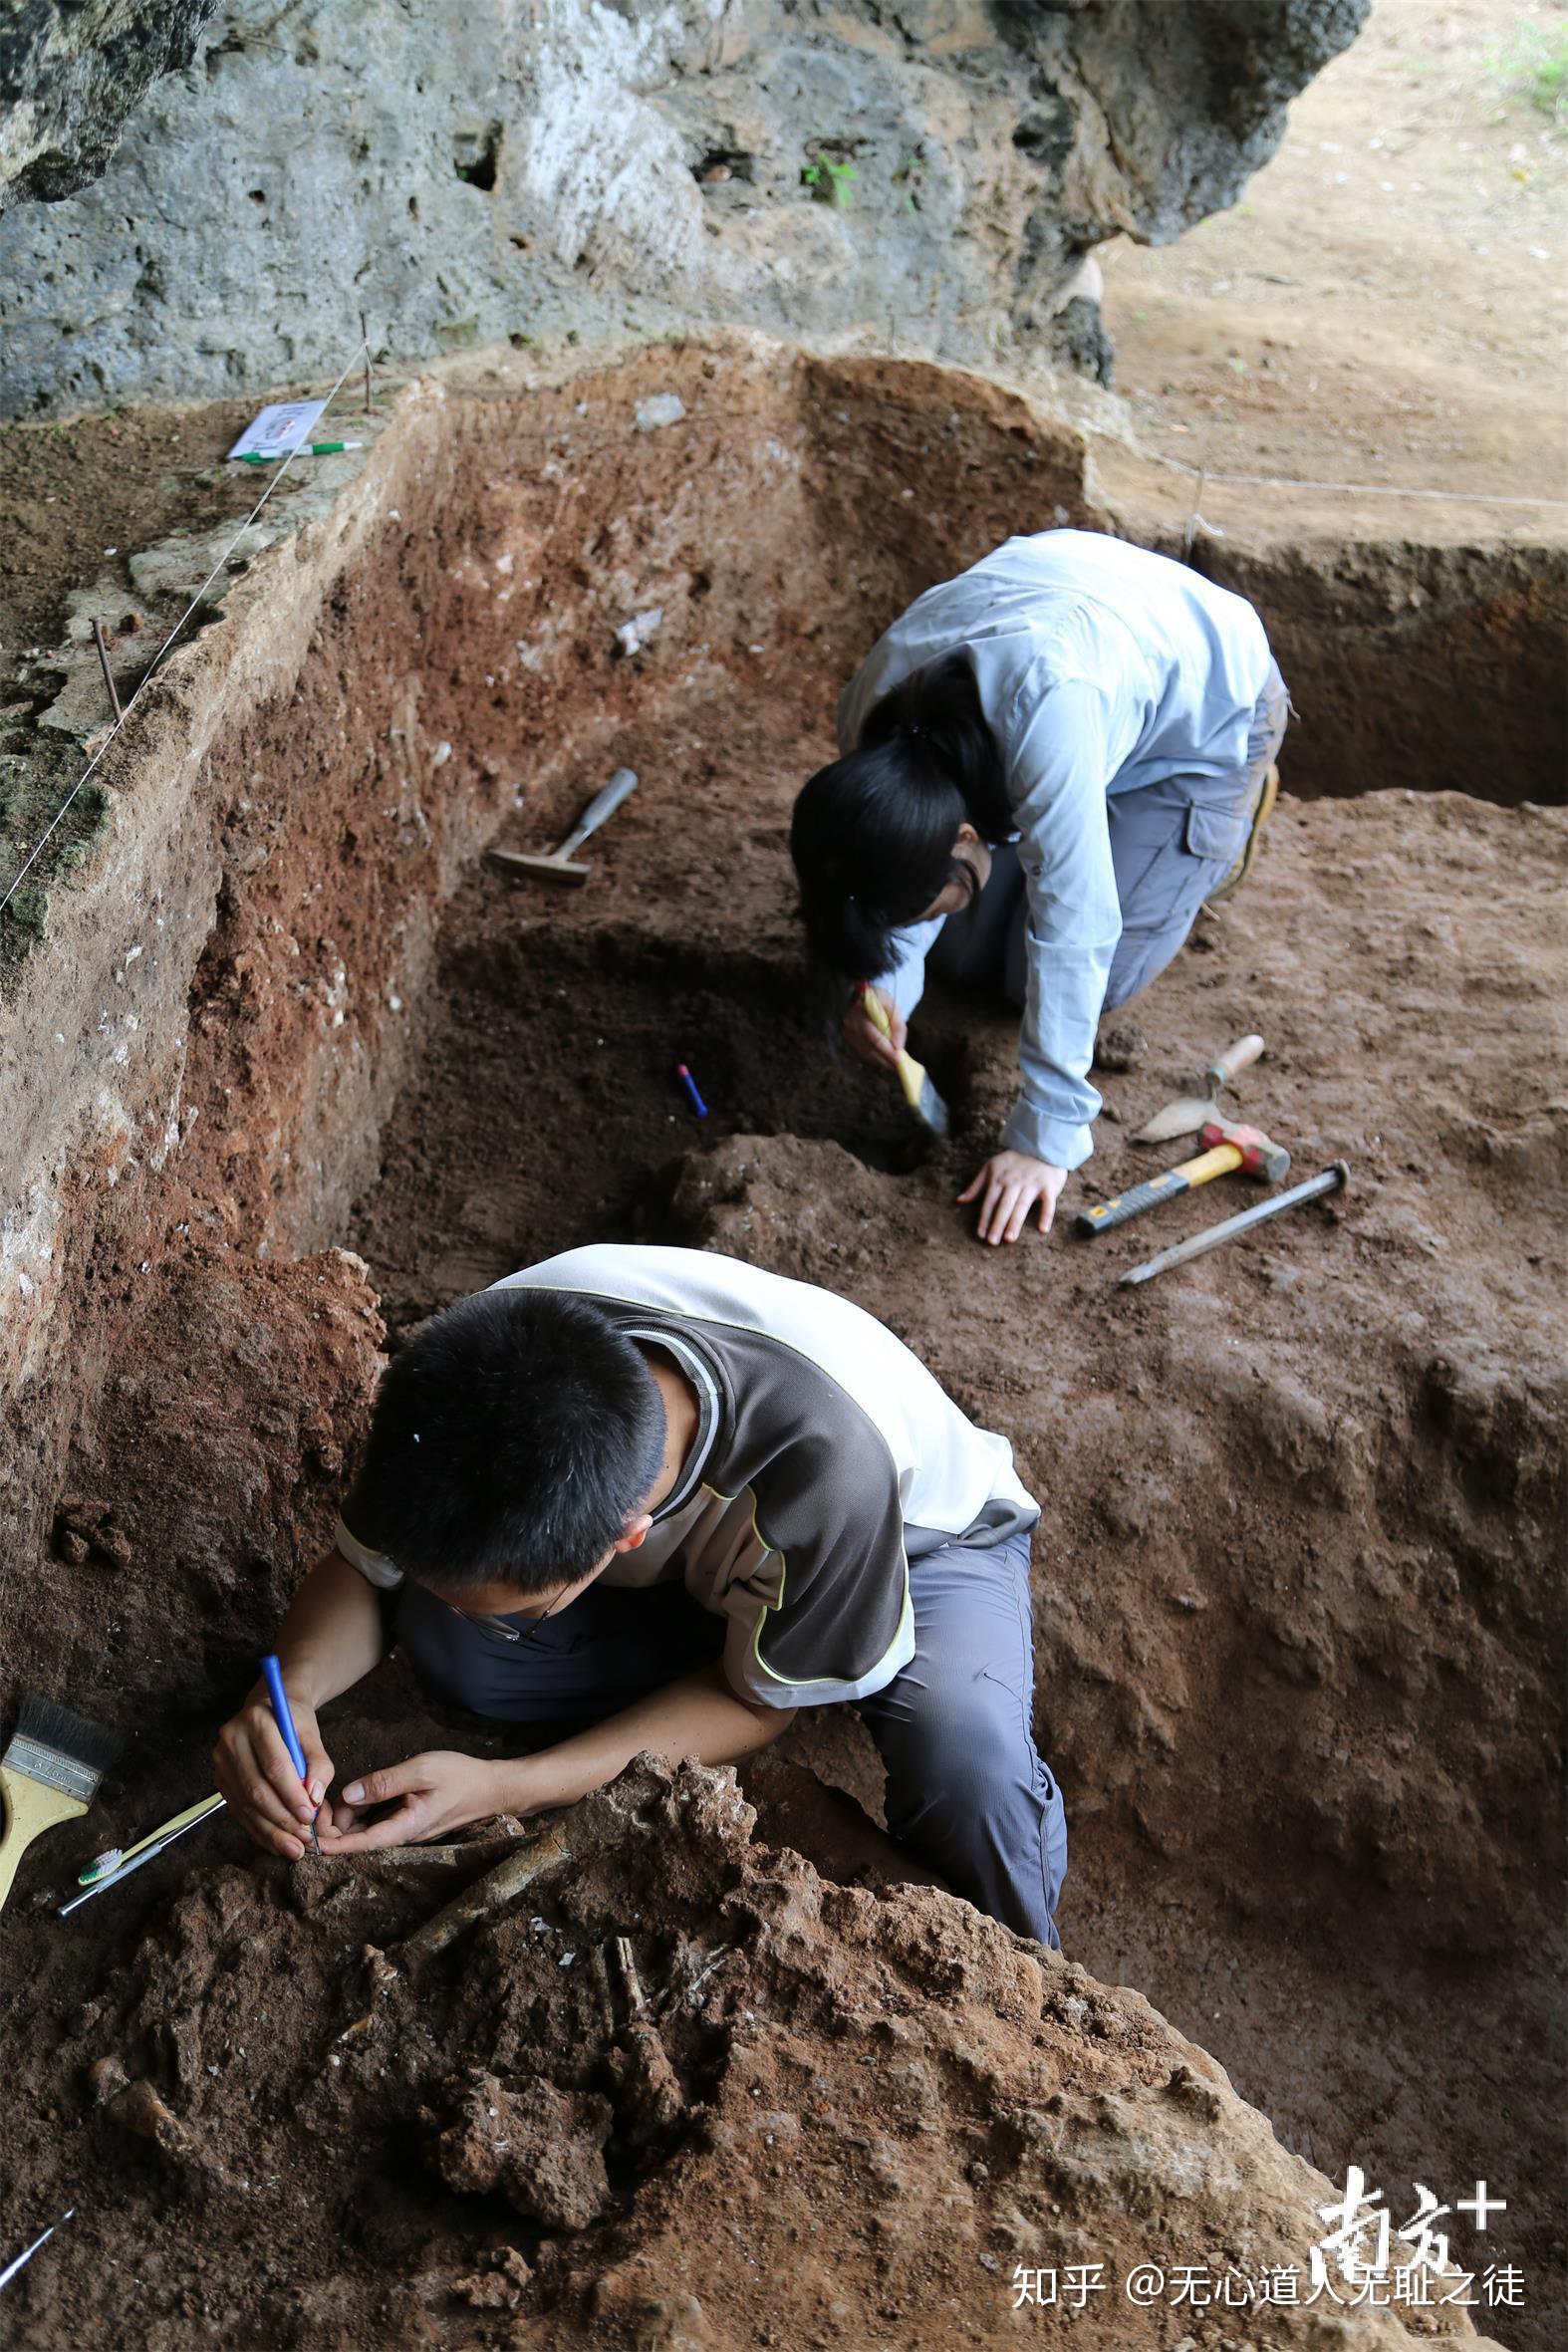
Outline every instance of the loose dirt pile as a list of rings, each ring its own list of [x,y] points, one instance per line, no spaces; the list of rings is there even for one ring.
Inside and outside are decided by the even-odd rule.
[[[97,2341],[321,2347],[367,2343],[666,2348],[1004,2344],[1059,2316],[1019,2304],[1011,2273],[1102,2263],[1106,2279],[1178,2255],[1242,2282],[1308,2263],[1323,2186],[1232,2093],[1220,2069],[1129,1991],[1112,1991],[939,1893],[836,1889],[795,1854],[757,1845],[731,1775],[642,1764],[563,1821],[568,1858],[430,1960],[407,1935],[466,1874],[419,1862],[205,1870],[67,2028],[59,2055],[74,2084],[57,2114],[22,2125],[40,2163],[78,2199],[79,2219],[17,2290],[17,2315],[39,2352]],[[1137,2311],[1118,2296],[1110,2324],[1125,2352],[1175,2341],[1170,2310]],[[1393,2347],[1413,2340],[1392,2313],[1349,2314],[1339,2342]],[[1266,2315],[1269,2343],[1323,2342],[1322,2319],[1282,2305]]]

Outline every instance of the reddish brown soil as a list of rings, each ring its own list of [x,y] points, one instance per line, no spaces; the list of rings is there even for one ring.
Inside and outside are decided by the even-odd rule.
[[[707,2352],[743,2345],[947,2347],[1058,2339],[1059,2313],[1014,2313],[1013,2270],[1103,2261],[1107,2278],[1163,2254],[1173,2199],[1223,2275],[1305,2263],[1313,2178],[1232,2095],[1219,2068],[1129,1992],[1111,1991],[940,1894],[833,1887],[796,1854],[755,1845],[730,1776],[637,1768],[562,1824],[568,1860],[426,1963],[404,1940],[476,1873],[423,1861],[208,1868],[157,1917],[101,1993],[68,2019],[58,2056],[76,2083],[66,2113],[24,2119],[23,2144],[71,2143],[80,2214],[16,2293],[27,2342],[53,2348],[111,2339],[165,2347],[218,2336],[235,2345],[618,2346]],[[1188,2326],[1178,2310],[1112,2308],[1079,2333],[1134,2349],[1174,2344]],[[1372,2314],[1348,2340],[1393,2349],[1413,2338]],[[1271,2342],[1315,2341],[1303,2315],[1283,2311]]]
[[[766,956],[705,958],[675,940],[627,941],[620,881],[657,851],[645,817],[603,848],[603,901],[541,904],[487,872],[453,909],[435,1034],[389,1133],[385,1176],[357,1232],[396,1325],[528,1258],[590,1235],[628,1232],[712,1245],[855,1294],[911,1339],[976,1419],[1009,1432],[1049,1512],[1038,1554],[1040,1714],[1073,1801],[1075,1864],[1063,1921],[1069,1950],[1104,1976],[1136,1984],[1219,2055],[1291,2145],[1337,2176],[1356,2161],[1381,2181],[1498,2175],[1509,2151],[1517,2233],[1548,2303],[1559,2221],[1545,2162],[1556,2124],[1558,1943],[1551,1922],[1560,1756],[1556,1693],[1562,1395],[1555,1331],[1563,1146],[1553,988],[1565,841],[1560,819],[1400,794],[1344,805],[1284,803],[1263,871],[1133,1013],[1148,1043],[1134,1072],[1102,1076],[1113,1120],[1134,1123],[1221,1040],[1260,1022],[1271,1053],[1246,1083],[1245,1110],[1288,1143],[1303,1174],[1348,1157],[1355,1193],[1130,1298],[1111,1289],[1113,1273],[1220,1212],[1214,1194],[1103,1244],[1058,1236],[1000,1255],[977,1248],[952,1202],[1009,1099],[1012,1024],[949,1001],[927,1007],[920,1046],[960,1115],[955,1142],[927,1158],[863,1073],[832,1069]],[[876,1763],[829,1715],[792,1737],[794,1749],[875,1806]],[[1117,1189],[1155,1163],[1107,1125],[1085,1191]],[[698,1071],[712,1116],[697,1147],[671,1073],[679,1058]],[[552,1180],[562,1163],[593,1175],[592,1192]],[[540,1132],[565,1139],[542,1169]]]
[[[266,469],[224,462],[224,456],[260,403],[247,398],[167,411],[129,411],[46,425],[15,423],[0,426],[0,514],[4,515],[7,559],[0,591],[0,680],[7,677],[20,654],[55,644],[71,590],[93,579],[118,578],[124,594],[134,599],[128,558],[176,531],[198,532],[249,512],[268,481]],[[353,402],[341,396],[331,417],[335,438],[354,430]],[[287,478],[278,495],[286,499],[295,483]],[[290,476],[309,478],[302,464]]]
[[[1504,2342],[1544,2347],[1558,2313],[1559,1618],[1562,818],[1440,793],[1284,803],[1258,874],[1130,1016],[1145,1041],[1114,1075],[1089,1190],[1147,1170],[1128,1127],[1247,1026],[1270,1040],[1243,1101],[1309,1171],[1343,1154],[1356,1189],[1129,1299],[1111,1274],[1219,1210],[1210,1193],[1117,1239],[981,1251],[952,1203],[1010,1094],[1013,1027],[1001,1009],[932,999],[920,1041],[958,1117],[952,1144],[925,1156],[889,1095],[822,1052],[798,979],[783,825],[849,664],[905,596],[1012,528],[1082,511],[1068,454],[1004,396],[919,370],[809,370],[786,385],[696,356],[652,355],[621,377],[460,414],[381,557],[326,606],[306,668],[210,755],[191,812],[221,845],[221,887],[191,990],[182,1100],[201,1115],[162,1174],[71,1201],[72,1345],[16,1410],[42,1537],[3,1588],[7,1634],[30,1682],[142,1730],[89,1822],[31,1858],[9,1910],[8,2046],[26,2114],[1,2160],[18,2241],[77,2197],[83,2216],[14,2289],[27,2342],[423,2343],[877,2344],[1222,2341],[1220,2318],[1166,2311],[1164,2335],[1008,2312],[1011,2264],[1137,2251],[1136,2213],[1195,2261],[1242,2211],[1248,2247],[1311,2185],[1141,2006],[1061,1973],[942,1896],[841,1894],[713,1829],[687,1878],[613,1859],[481,1937],[369,2056],[325,2064],[390,1948],[437,1888],[255,1867],[222,1823],[63,1925],[50,1908],[79,1860],[197,1793],[209,1740],[323,1530],[371,1387],[380,1333],[524,1260],[605,1232],[696,1240],[847,1290],[906,1334],[976,1418],[1008,1432],[1047,1510],[1036,1554],[1038,1729],[1067,1790],[1075,1843],[1063,1928],[1072,1962],[1138,1983],[1329,2175],[1359,2162],[1404,2212],[1414,2177],[1450,2202],[1484,2174],[1511,2204],[1486,2252],[1524,2263],[1528,2305],[1489,2321]],[[587,1938],[628,1931],[649,1973],[740,1934],[746,1974],[665,2048],[678,2096],[639,2088],[611,2033],[533,1958],[531,1917]],[[474,853],[503,810],[506,839],[547,841],[619,760],[643,776],[575,896],[509,881]],[[436,1729],[393,1663],[336,1712],[335,1754],[364,1765],[429,1742]],[[1204,2185],[1183,2204],[1180,2149],[1161,2126],[1071,2100],[1140,2097],[1190,2066]],[[828,1711],[791,1734],[797,1754],[876,1805],[853,1718]],[[765,1827],[840,1872],[842,1842],[785,1789]],[[1423,700],[1400,710],[1436,781],[1452,777],[1453,742]],[[632,434],[631,404],[677,383],[692,416],[670,435]],[[488,2147],[473,2070],[500,2083],[523,2159]],[[666,623],[636,663],[614,657],[613,625],[658,603]],[[1343,586],[1342,619],[1404,575],[1362,551]],[[1068,2099],[1021,2159],[996,2118]],[[1293,749],[1315,784],[1340,740],[1333,712]],[[576,2158],[540,2206],[540,2119]],[[1451,610],[1398,622],[1429,649],[1465,615],[1455,573]],[[1308,645],[1316,607],[1284,567],[1279,609]],[[672,1082],[677,1059],[695,1070],[712,1112],[698,1131]],[[1015,2018],[1005,1988],[1025,1960],[1044,1975]],[[795,2122],[753,2158],[750,2110]]]

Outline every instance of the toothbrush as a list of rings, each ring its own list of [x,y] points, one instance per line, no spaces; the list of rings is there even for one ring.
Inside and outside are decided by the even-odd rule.
[[[118,1872],[134,1859],[150,1849],[158,1849],[189,1828],[193,1828],[225,1804],[223,1796],[214,1794],[190,1806],[128,1848],[113,1848],[97,1857],[79,1876],[79,1884],[89,1886]]]
[[[190,1808],[131,1849],[121,1852],[118,1848],[99,1857],[81,1877],[86,1890],[58,1909],[59,1916],[66,1917],[98,1895],[115,1886],[162,1853],[165,1848],[223,1807],[226,1801],[217,1794]]]

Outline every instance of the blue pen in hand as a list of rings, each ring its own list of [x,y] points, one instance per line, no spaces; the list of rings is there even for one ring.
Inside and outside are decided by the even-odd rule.
[[[283,1681],[280,1661],[276,1655],[268,1655],[261,1661],[261,1670],[274,1717],[302,1786],[309,1797],[306,1759],[298,1737]],[[312,1844],[319,1854],[320,1848],[313,1814],[311,1825]]]

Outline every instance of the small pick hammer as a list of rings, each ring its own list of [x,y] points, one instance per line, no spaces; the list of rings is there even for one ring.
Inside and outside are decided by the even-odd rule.
[[[607,784],[584,809],[575,828],[552,853],[524,853],[493,847],[486,854],[492,863],[529,875],[572,884],[583,884],[591,872],[589,865],[577,858],[576,853],[638,787],[638,776],[633,770],[618,767]]]
[[[1199,1138],[1206,1149],[1199,1155],[1103,1203],[1079,1210],[1074,1221],[1078,1232],[1093,1234],[1112,1228],[1174,1196],[1235,1170],[1266,1182],[1276,1182],[1290,1170],[1290,1154],[1256,1128],[1210,1122],[1202,1127]]]

